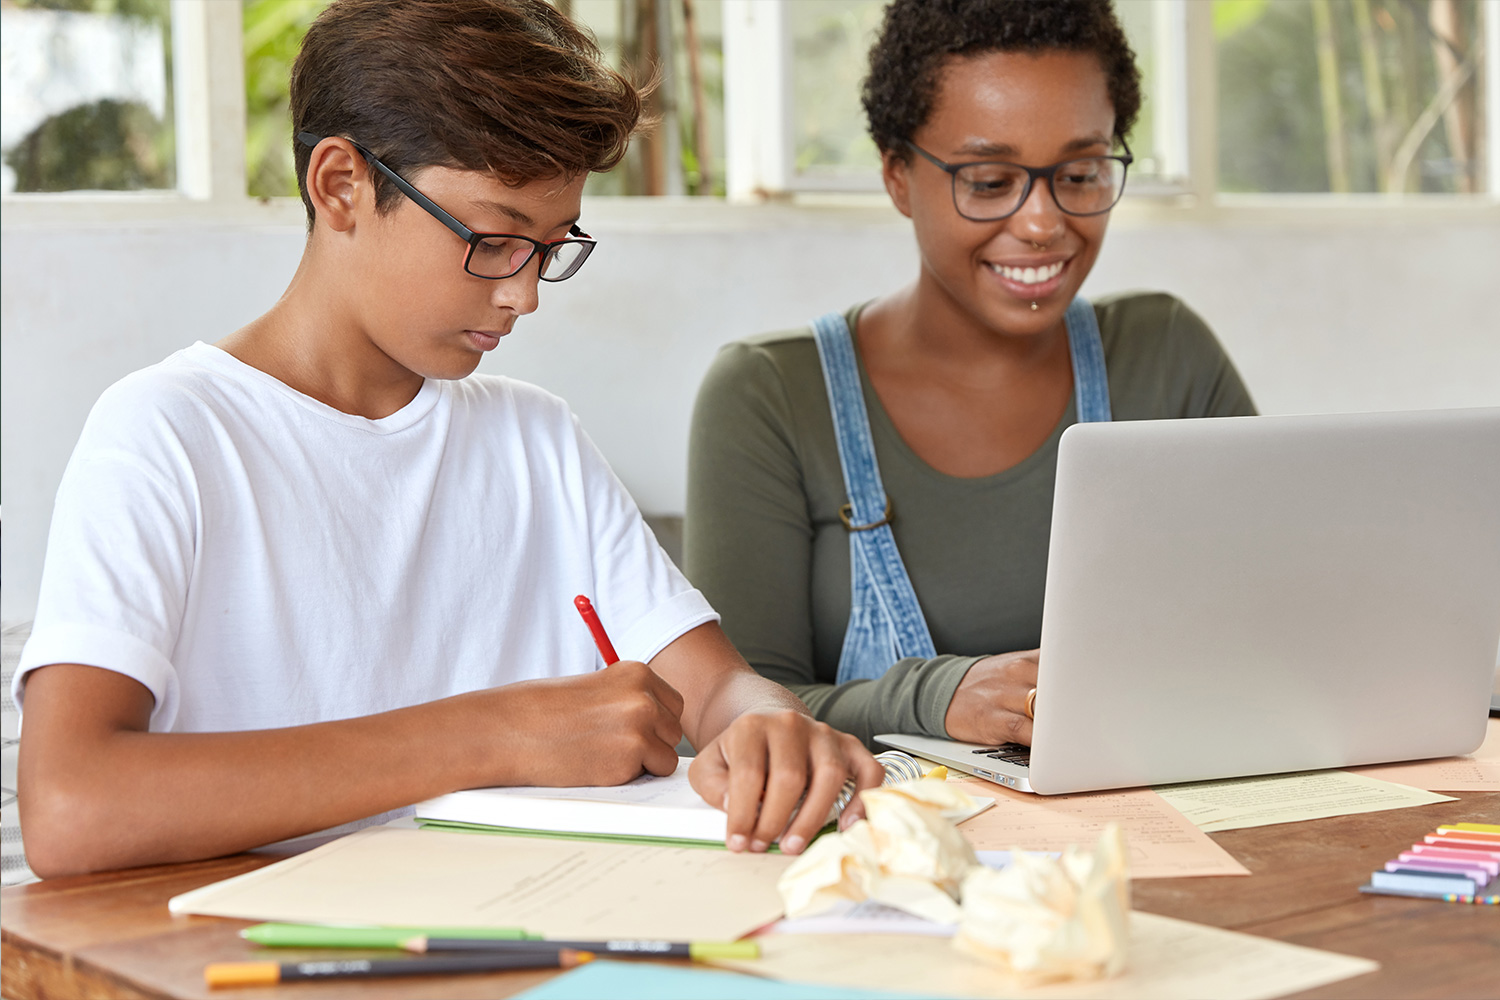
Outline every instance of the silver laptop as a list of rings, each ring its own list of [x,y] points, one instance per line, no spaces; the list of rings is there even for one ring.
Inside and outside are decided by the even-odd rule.
[[[1073,425],[1061,438],[1047,575],[1032,747],[986,746],[913,736],[880,735],[877,741],[1018,789],[1051,794],[1438,757],[1472,752],[1483,741],[1500,639],[1500,408],[1444,411],[1119,422]]]

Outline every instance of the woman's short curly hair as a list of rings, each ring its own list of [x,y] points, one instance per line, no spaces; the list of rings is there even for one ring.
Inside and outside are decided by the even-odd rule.
[[[941,70],[948,57],[998,51],[1038,52],[1050,49],[1095,53],[1101,62],[1115,114],[1115,136],[1123,138],[1134,125],[1141,105],[1140,78],[1133,52],[1109,0],[892,0],[885,12],[882,28],[870,54],[870,70],[861,94],[872,137],[880,151],[910,155],[905,145],[928,120],[935,100]]]

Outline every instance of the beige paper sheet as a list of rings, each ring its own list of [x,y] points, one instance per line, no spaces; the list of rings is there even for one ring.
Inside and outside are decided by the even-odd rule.
[[[1433,791],[1500,791],[1500,718],[1489,718],[1485,738],[1481,747],[1469,755],[1418,762],[1389,764],[1350,769],[1352,773]]]
[[[1021,987],[1001,970],[955,951],[947,938],[910,935],[817,935],[769,934],[760,936],[762,958],[755,961],[729,961],[713,963],[738,970],[790,981],[914,993],[919,996],[981,998],[1097,998],[1101,1000],[1197,1000],[1204,997],[1239,1000],[1276,997],[1375,971],[1379,963],[1135,911],[1131,916],[1129,965],[1123,975],[1107,980],[1059,983],[1040,987]]]
[[[1348,772],[1335,770],[1243,778],[1168,786],[1154,789],[1162,797],[1206,833],[1424,805],[1444,801],[1453,801],[1452,797]]]
[[[170,901],[171,912],[263,920],[414,926],[514,927],[560,939],[653,938],[676,940],[732,940],[779,917],[784,909],[775,882],[793,859],[776,854],[734,854],[722,850],[602,843],[372,827],[254,872],[183,894]]]
[[[973,777],[950,778],[963,784],[968,792],[996,797],[995,807],[959,825],[976,850],[1002,850],[1061,851],[1069,844],[1093,844],[1108,821],[1118,822],[1125,833],[1132,879],[1250,874],[1248,870],[1160,796],[1147,789],[1054,796],[1019,793]]]

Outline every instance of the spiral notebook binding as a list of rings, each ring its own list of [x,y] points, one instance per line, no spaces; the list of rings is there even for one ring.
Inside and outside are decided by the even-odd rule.
[[[875,759],[880,762],[885,771],[885,777],[881,786],[888,786],[923,778],[923,771],[917,759],[899,750],[887,750],[875,755]],[[835,811],[840,814],[852,799],[858,788],[852,780],[846,782],[837,800]]]

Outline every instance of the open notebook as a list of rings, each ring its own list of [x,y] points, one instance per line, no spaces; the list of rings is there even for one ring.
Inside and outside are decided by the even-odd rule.
[[[689,783],[688,771],[692,758],[681,758],[674,774],[663,777],[645,775],[620,786],[552,788],[536,787],[502,787],[465,790],[431,799],[416,805],[416,820],[423,827],[519,835],[667,844],[679,846],[721,846],[726,838],[727,814],[703,801]],[[994,803],[986,798],[975,810],[951,818],[959,823]],[[889,784],[893,768],[886,762],[887,767]]]
[[[417,804],[416,821],[425,827],[480,830],[485,832],[582,836],[591,839],[649,840],[659,842],[723,842],[726,835],[726,814],[703,801],[688,783],[688,769],[692,758],[680,758],[677,770],[667,777],[644,775],[624,785],[556,788],[540,787],[495,787],[458,791]]]

